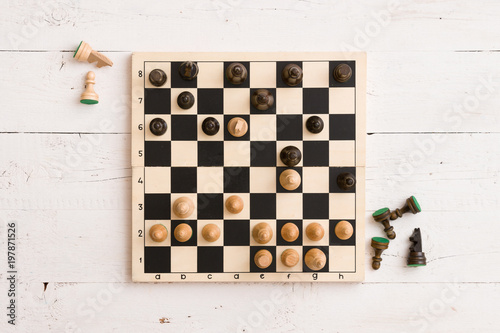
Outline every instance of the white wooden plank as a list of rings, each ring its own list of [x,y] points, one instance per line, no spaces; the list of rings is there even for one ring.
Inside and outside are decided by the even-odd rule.
[[[23,272],[25,281],[44,280],[58,282],[107,282],[117,273],[121,281],[130,281],[130,184],[129,135],[102,135],[98,146],[91,146],[94,153],[83,156],[78,165],[66,164],[66,158],[83,142],[88,142],[90,135],[10,134],[1,134],[0,145],[5,156],[0,168],[0,208],[3,218],[20,221],[20,260],[30,269]],[[456,134],[441,143],[410,173],[401,173],[403,162],[418,151],[416,141],[431,142],[439,135],[368,135],[367,163],[366,264],[370,265],[371,249],[369,245],[370,236],[383,236],[382,227],[372,221],[370,214],[377,209],[386,206],[394,209],[402,205],[407,196],[416,195],[424,211],[416,216],[407,216],[393,223],[398,235],[384,255],[383,268],[376,272],[367,269],[366,281],[415,281],[440,282],[447,281],[452,273],[460,281],[475,282],[498,281],[498,268],[492,265],[500,251],[500,244],[495,237],[500,233],[496,210],[500,198],[499,183],[499,147],[490,144],[499,140],[499,134]],[[414,227],[421,227],[424,237],[424,248],[429,261],[428,268],[407,269],[405,265],[409,244],[408,238]]]
[[[500,132],[500,115],[496,107],[500,102],[500,70],[497,65],[500,61],[500,53],[477,53],[423,52],[415,53],[374,52],[368,54],[367,132]],[[0,91],[7,92],[9,96],[3,99],[5,113],[0,126],[0,132],[45,132],[130,133],[130,53],[107,53],[116,64],[112,67],[98,69],[91,64],[75,62],[71,52],[2,52],[0,56],[0,75],[10,78],[0,82]],[[100,103],[92,106],[79,103],[80,95],[83,91],[85,74],[90,70],[96,71],[96,91],[100,96]],[[475,97],[479,93],[480,100]]]
[[[402,0],[393,1],[383,0],[374,1],[366,0],[353,3],[325,1],[244,1],[240,0],[196,1],[164,1],[144,6],[134,1],[37,1],[32,0],[17,4],[3,1],[0,6],[0,50],[67,50],[75,47],[83,37],[100,49],[117,51],[153,51],[153,47],[161,51],[257,51],[306,50],[329,51],[352,47],[369,51],[474,50],[498,50],[500,35],[498,16],[500,8],[496,0],[466,1],[454,2],[452,8],[448,2],[433,1],[417,2]]]
[[[295,284],[291,285],[271,284],[217,284],[208,286],[203,284],[132,284],[115,283],[83,284],[49,283],[45,291],[42,283],[20,283],[19,288],[17,330],[25,332],[154,332],[158,331],[179,332],[363,332],[370,330],[381,332],[494,332],[498,327],[497,309],[500,305],[500,284],[456,284],[451,278],[449,283],[433,284],[327,284]],[[3,319],[0,323],[0,329],[6,332],[8,324]],[[2,291],[6,283],[1,283]]]

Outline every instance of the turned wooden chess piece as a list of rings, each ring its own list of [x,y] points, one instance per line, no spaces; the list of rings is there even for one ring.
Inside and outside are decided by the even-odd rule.
[[[356,180],[353,174],[346,172],[338,175],[337,180],[337,184],[341,189],[346,190],[346,191],[351,189],[355,186],[356,182]]]
[[[261,111],[264,111],[269,109],[274,103],[274,98],[270,91],[266,89],[258,89],[252,94],[251,99],[251,104],[257,109]]]
[[[321,132],[324,128],[324,123],[322,119],[318,116],[312,116],[308,118],[306,122],[306,127],[308,131],[314,134],[317,134]]]
[[[104,66],[112,66],[113,62],[107,57],[98,52],[93,50],[89,44],[83,41],[82,40],[74,54],[73,57],[79,61],[87,61],[88,63],[92,63],[97,62],[97,67],[100,68]]]
[[[293,191],[299,187],[301,183],[301,179],[300,174],[296,171],[292,169],[288,169],[283,171],[280,175],[279,180],[280,183],[283,188],[289,191]]]
[[[335,234],[339,239],[343,240],[347,240],[352,237],[354,231],[353,227],[351,223],[347,221],[339,221],[336,226],[334,230]]]
[[[317,271],[323,269],[326,264],[326,260],[327,262],[326,256],[323,251],[317,248],[313,248],[307,252],[304,258],[304,261],[308,268],[314,271]]]
[[[246,68],[243,64],[239,63],[231,63],[226,70],[226,76],[229,81],[233,84],[237,85],[241,84],[246,81],[248,74],[248,72]]]
[[[155,224],[150,228],[149,233],[150,236],[152,240],[156,242],[160,242],[164,241],[167,237],[168,236],[168,232],[165,226],[161,224]]]
[[[282,72],[282,78],[283,82],[289,86],[296,86],[302,82],[303,77],[303,73],[302,69],[299,65],[291,63],[291,64],[286,65]]]
[[[405,205],[401,209],[397,209],[391,212],[389,208],[383,208],[378,210],[372,214],[373,217],[376,222],[380,222],[384,226],[384,230],[386,233],[389,239],[394,239],[396,236],[393,226],[390,225],[390,221],[401,217],[405,213],[410,212],[414,214],[421,212],[421,208],[418,202],[414,196],[407,199]]]
[[[237,137],[241,137],[245,135],[247,133],[248,129],[248,123],[243,118],[239,117],[235,117],[231,119],[230,119],[227,126],[228,131],[232,136]]]
[[[194,96],[191,92],[185,91],[178,95],[177,102],[178,106],[183,109],[186,110],[191,108],[194,104],[195,100]]]
[[[352,70],[350,66],[346,64],[338,64],[340,65],[336,66],[333,72],[333,76],[336,81],[340,83],[342,83],[346,82],[351,78],[352,74]]]
[[[185,242],[191,239],[193,232],[191,226],[185,223],[181,223],[175,228],[174,232],[174,236],[177,241],[181,242]]]
[[[208,224],[203,227],[202,232],[202,236],[206,241],[210,242],[214,242],[220,238],[220,233],[221,235],[220,228],[215,224]]]
[[[375,250],[375,254],[372,258],[372,268],[377,271],[380,267],[380,263],[382,260],[381,256],[382,252],[388,248],[389,244],[389,240],[385,238],[381,237],[373,237],[371,241],[371,245]]]
[[[422,266],[426,266],[426,259],[425,254],[422,250],[422,244],[420,228],[415,228],[413,233],[409,238],[412,243],[410,248],[410,252],[407,263],[407,266],[414,267]]]
[[[299,229],[296,224],[290,222],[283,225],[283,226],[281,230],[281,235],[284,240],[288,242],[293,242],[299,237],[300,233]]]
[[[85,90],[81,95],[81,97],[80,102],[84,104],[97,104],[99,101],[99,97],[97,93],[96,93],[94,89],[95,81],[95,73],[91,71],[90,70],[87,74],[85,84]]]
[[[149,80],[151,84],[157,87],[161,87],[162,86],[166,83],[167,79],[167,75],[166,74],[163,70],[159,69],[155,69],[151,71],[149,75]]]
[[[258,268],[264,269],[268,267],[272,264],[273,259],[272,255],[268,250],[262,249],[257,252],[254,257],[254,262]]]
[[[273,231],[271,227],[268,223],[262,222],[254,226],[253,230],[252,231],[252,236],[257,243],[261,244],[265,244],[269,242],[272,239],[273,235]]]
[[[290,167],[292,167],[300,163],[301,159],[301,152],[297,147],[293,146],[287,146],[281,150],[280,154],[280,158],[282,162],[286,165]]]
[[[150,126],[149,127],[152,134],[156,136],[160,136],[165,134],[167,130],[168,127],[166,122],[164,119],[160,118],[155,118],[150,122]]]
[[[238,214],[242,211],[244,207],[244,203],[242,198],[236,195],[232,195],[226,199],[225,206],[228,211],[233,214]]]
[[[310,223],[306,228],[306,234],[309,239],[313,241],[317,241],[321,240],[324,236],[325,232],[324,229],[321,224],[314,222],[315,223]]]
[[[173,211],[176,216],[180,218],[186,218],[190,216],[194,211],[194,204],[192,200],[190,198],[186,197],[179,197],[173,204]]]
[[[297,265],[300,259],[300,257],[297,251],[293,249],[288,249],[283,252],[281,256],[281,260],[283,264],[284,265],[288,267],[293,267]]]
[[[199,69],[198,65],[194,62],[190,61],[185,61],[187,62],[182,63],[179,68],[179,73],[182,79],[190,81],[196,78],[198,74],[199,70]]]

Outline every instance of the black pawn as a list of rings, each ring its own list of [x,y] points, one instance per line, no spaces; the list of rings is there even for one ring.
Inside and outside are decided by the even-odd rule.
[[[238,85],[243,83],[247,79],[248,73],[248,72],[246,68],[243,64],[239,63],[231,63],[228,67],[226,71],[226,76],[229,81],[233,84]]]
[[[179,95],[177,99],[177,103],[179,107],[186,110],[190,108],[194,105],[195,100],[193,94],[187,91],[185,91],[180,94]]]
[[[251,104],[257,109],[261,111],[264,111],[269,109],[274,103],[274,98],[272,94],[269,90],[265,89],[258,89],[252,94],[251,99]]]
[[[160,118],[154,118],[150,123],[149,127],[152,134],[159,136],[164,135],[166,132],[168,127],[166,122],[164,119]]]
[[[295,64],[289,64],[287,65],[286,65],[282,72],[282,78],[283,82],[289,86],[296,86],[302,82],[303,74],[301,67]]]
[[[298,164],[301,160],[301,153],[299,149],[297,147],[293,146],[288,146],[284,148],[283,148],[281,152],[280,153],[280,158],[282,162],[286,165],[290,167],[292,167]]]
[[[340,65],[336,66],[333,72],[333,76],[336,81],[340,83],[342,83],[346,82],[351,78],[352,74],[352,70],[350,66],[346,64],[338,64]]]
[[[181,77],[185,80],[192,80],[197,77],[199,70],[199,68],[197,64],[191,61],[187,61],[183,63],[182,63],[179,68],[179,73]]]
[[[159,69],[155,69],[151,71],[149,75],[149,81],[150,81],[152,85],[159,87],[163,86],[166,82],[167,80],[167,76],[165,72],[163,70]]]
[[[316,116],[312,116],[308,118],[306,122],[306,127],[308,131],[315,134],[319,133],[323,130],[324,126],[324,122],[323,121],[320,117]]]
[[[337,178],[337,183],[339,187],[340,188],[347,191],[354,187],[356,183],[356,180],[354,176],[350,173],[341,173]]]
[[[202,125],[202,129],[204,133],[210,136],[217,134],[220,128],[220,124],[219,124],[218,120],[212,117],[208,117],[203,121]]]

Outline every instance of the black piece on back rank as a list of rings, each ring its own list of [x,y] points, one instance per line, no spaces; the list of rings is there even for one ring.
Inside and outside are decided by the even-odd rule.
[[[247,79],[248,73],[247,69],[246,68],[243,64],[239,63],[231,63],[227,69],[226,70],[226,76],[229,81],[233,84],[238,85],[243,83]]]
[[[421,237],[420,228],[415,228],[413,233],[409,238],[412,243],[410,249],[410,253],[408,258],[407,265],[411,267],[426,266],[426,259],[425,254],[422,250],[422,241]]]
[[[336,66],[333,72],[333,76],[336,81],[340,83],[343,83],[347,81],[351,78],[352,74],[352,70],[350,66],[346,64],[338,64],[340,65]]]
[[[163,70],[159,69],[155,69],[151,71],[149,75],[149,80],[151,84],[157,87],[161,87],[162,86],[166,83],[167,79],[167,75],[166,74]]]
[[[192,80],[197,77],[199,70],[199,69],[198,65],[194,62],[190,61],[185,61],[187,62],[182,63],[179,68],[179,73],[183,80]]]
[[[296,86],[302,82],[303,77],[303,73],[302,68],[298,65],[293,63],[291,64],[286,65],[281,74],[282,74],[282,78],[283,82],[289,86]]]

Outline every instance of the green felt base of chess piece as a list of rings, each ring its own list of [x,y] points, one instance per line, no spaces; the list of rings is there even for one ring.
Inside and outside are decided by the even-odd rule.
[[[81,102],[81,103],[90,105],[94,104],[98,104],[99,102],[95,100],[85,99],[79,101]]]
[[[410,196],[406,201],[404,206],[400,210],[399,208],[393,211],[386,207],[375,211],[372,215],[375,221],[380,223],[384,226],[384,230],[386,233],[389,239],[394,239],[396,236],[394,229],[390,224],[390,220],[395,220],[403,216],[404,213],[410,212],[414,214],[421,212],[421,207],[417,200],[414,196]]]

